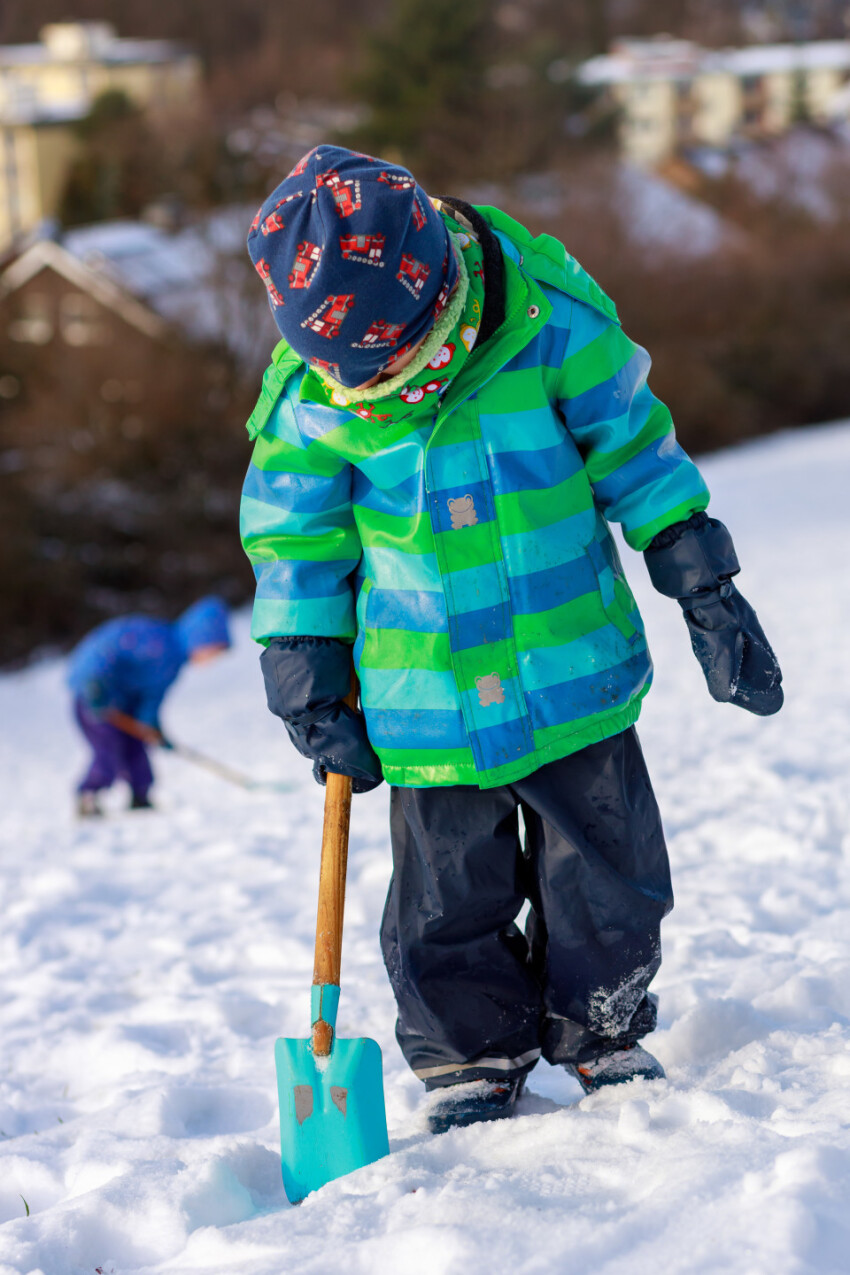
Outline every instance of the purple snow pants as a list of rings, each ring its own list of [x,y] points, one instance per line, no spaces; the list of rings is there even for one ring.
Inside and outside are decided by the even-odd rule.
[[[76,721],[92,748],[94,755],[87,773],[78,786],[78,791],[96,791],[110,787],[117,777],[128,781],[135,798],[142,799],[146,797],[153,782],[153,774],[144,744],[97,717],[81,698],[76,698],[74,705],[74,713]]]

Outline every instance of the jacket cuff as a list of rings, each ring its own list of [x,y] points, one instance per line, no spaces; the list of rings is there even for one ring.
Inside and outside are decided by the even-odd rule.
[[[673,598],[682,599],[703,591],[715,589],[741,570],[731,537],[723,523],[702,514],[666,529],[655,538],[644,552],[648,572],[653,585],[660,593]]]
[[[351,688],[351,646],[338,639],[307,636],[274,637],[262,654],[260,659],[270,711],[285,721],[305,724],[323,717],[333,706],[342,703]]]

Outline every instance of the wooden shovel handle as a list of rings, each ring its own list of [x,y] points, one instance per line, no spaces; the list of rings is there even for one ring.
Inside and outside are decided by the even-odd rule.
[[[131,716],[118,709],[110,709],[106,715],[107,722],[126,734],[150,745],[158,744],[162,739],[161,732],[155,728],[139,721]]]
[[[340,985],[341,953],[352,788],[351,777],[327,772],[326,781],[313,983],[317,985]],[[313,1025],[313,1053],[322,1056],[330,1053],[333,1031],[329,1024],[320,1019]],[[352,671],[352,689],[344,701],[349,707],[356,708],[358,693],[356,680]]]

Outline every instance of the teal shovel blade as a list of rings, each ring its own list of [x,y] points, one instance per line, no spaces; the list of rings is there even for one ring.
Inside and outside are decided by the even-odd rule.
[[[368,1038],[341,1040],[334,1034],[331,1052],[326,1058],[313,1055],[311,1039],[280,1038],[276,1041],[275,1052],[280,1112],[282,1175],[286,1196],[294,1204],[330,1181],[389,1154],[389,1148],[383,1090],[381,1050],[375,1041]],[[313,1019],[322,1018],[334,1026],[340,988],[327,985],[313,988]]]

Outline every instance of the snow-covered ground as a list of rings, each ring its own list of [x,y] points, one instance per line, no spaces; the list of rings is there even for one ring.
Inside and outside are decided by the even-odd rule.
[[[679,1275],[837,1275],[850,1267],[850,780],[850,574],[850,425],[794,433],[714,457],[704,465],[717,515],[729,523],[743,564],[742,591],[754,602],[784,666],[787,703],[779,717],[763,721],[708,699],[677,605],[651,594],[640,559],[626,559],[647,620],[658,676],[639,727],[667,823],[678,905],[666,924],[660,1026],[652,1045],[668,1069],[668,1082],[640,1082],[586,1099],[563,1073],[540,1064],[514,1120],[430,1137],[423,1128],[421,1087],[404,1066],[393,1040],[393,1008],[378,950],[377,931],[389,867],[386,787],[355,801],[339,1033],[374,1036],[383,1048],[392,1155],[290,1208],[280,1183],[273,1043],[276,1035],[307,1035],[322,795],[265,707],[258,664],[241,617],[238,649],[217,664],[187,672],[166,708],[171,734],[266,778],[292,778],[291,793],[244,793],[170,756],[160,758],[159,812],[124,815],[120,793],[102,824],[72,822],[68,792],[84,755],[69,726],[59,662],[0,679],[0,1275],[274,1275],[344,1270],[347,1275]]]
[[[819,222],[836,223],[846,216],[848,185],[850,181],[850,126],[844,124],[829,131],[800,125],[786,134],[767,140],[739,142],[728,150],[703,149],[692,153],[692,160],[709,176],[732,176],[749,188],[757,198],[766,201],[779,200],[802,211]],[[850,84],[844,92],[850,108]]]
[[[614,211],[621,238],[631,243],[633,250],[662,250],[664,260],[702,258],[747,247],[747,234],[701,199],[681,189],[660,174],[628,163],[602,161],[583,171],[580,179],[551,170],[519,176],[509,187],[494,182],[468,187],[463,194],[474,203],[516,206],[520,220],[533,225],[541,218],[577,219],[584,224],[597,224],[602,210]]]

